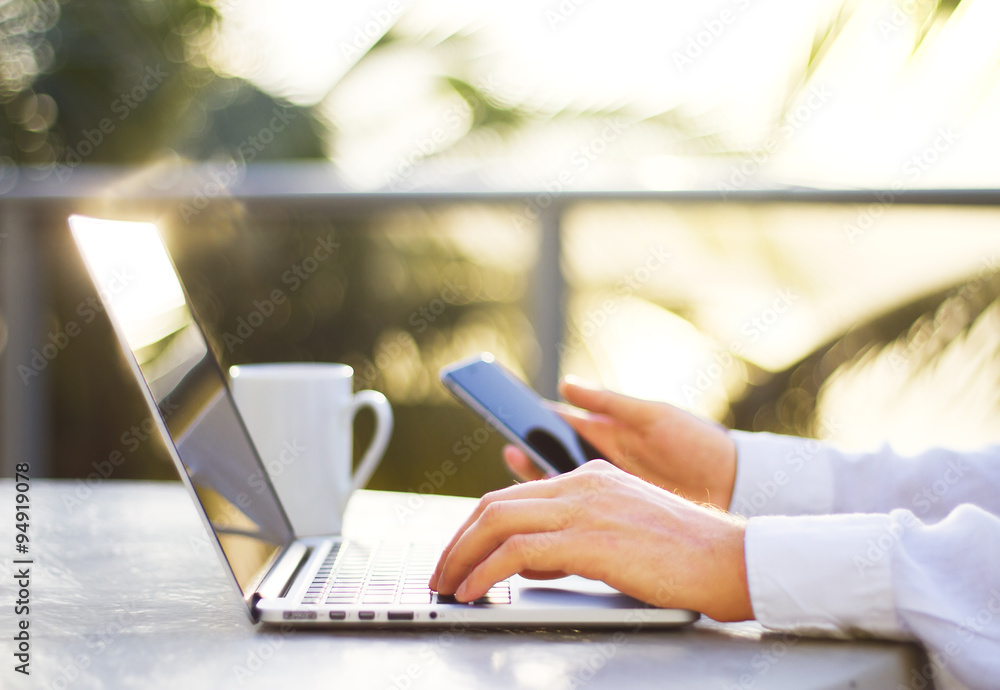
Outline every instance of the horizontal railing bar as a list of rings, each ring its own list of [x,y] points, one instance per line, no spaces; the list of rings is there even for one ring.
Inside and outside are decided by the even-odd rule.
[[[311,207],[332,205],[364,208],[388,204],[441,204],[462,203],[527,204],[537,209],[586,202],[750,203],[877,204],[989,206],[1000,206],[1000,189],[826,189],[799,187],[658,190],[587,188],[551,192],[543,189],[493,189],[468,187],[362,191],[347,188],[330,165],[311,163],[253,164],[232,174],[225,166],[199,165],[185,166],[155,180],[141,168],[110,166],[81,166],[65,173],[61,180],[56,172],[41,180],[23,179],[10,191],[0,195],[0,202],[41,200],[72,205],[89,199],[123,203],[171,201],[178,203],[203,203],[221,197],[246,202],[294,201]]]

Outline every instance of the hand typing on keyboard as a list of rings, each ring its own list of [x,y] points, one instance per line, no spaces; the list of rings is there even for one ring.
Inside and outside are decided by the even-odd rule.
[[[658,606],[695,609],[719,620],[741,620],[753,617],[747,584],[743,542],[746,521],[711,507],[693,503],[661,487],[695,492],[699,473],[711,472],[704,466],[680,478],[661,462],[658,474],[641,472],[642,479],[600,459],[567,473],[554,478],[528,482],[487,494],[441,554],[428,586],[442,595],[453,595],[459,602],[479,599],[496,582],[517,573],[527,577],[549,578],[572,574],[603,581],[622,592]],[[574,386],[562,386],[565,397],[598,413],[569,421],[599,448],[615,448],[614,459],[638,471],[644,467],[637,458],[653,466],[653,456],[663,448],[665,431],[653,419],[663,419],[662,405]],[[735,449],[722,430],[670,407],[678,417],[672,422],[684,426],[691,447],[713,448],[713,463],[705,459],[704,465],[726,469],[727,477],[713,487],[702,486],[700,494],[728,503],[735,471]],[[528,461],[519,450],[507,448],[507,462],[525,478],[531,478]]]
[[[530,577],[550,578],[572,573],[602,581],[627,594],[656,605],[695,609],[720,620],[738,620],[752,617],[744,563],[743,538],[745,521],[714,509],[697,505],[629,474],[605,461],[596,460],[559,477],[520,484],[486,495],[443,552],[428,585],[441,594],[452,594],[460,601],[472,601],[486,593],[495,582],[517,573]]]

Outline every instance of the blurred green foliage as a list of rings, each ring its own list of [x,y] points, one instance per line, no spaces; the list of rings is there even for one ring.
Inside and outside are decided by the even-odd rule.
[[[38,179],[83,163],[141,163],[173,157],[196,160],[235,154],[241,141],[267,124],[272,109],[279,106],[295,115],[287,128],[267,148],[259,152],[260,159],[321,158],[323,128],[309,109],[301,109],[273,98],[245,80],[221,76],[209,67],[204,49],[219,15],[211,5],[195,0],[97,0],[57,2],[53,0],[5,0],[0,5],[0,161],[8,186],[14,173],[12,166],[27,166],[24,172]]]

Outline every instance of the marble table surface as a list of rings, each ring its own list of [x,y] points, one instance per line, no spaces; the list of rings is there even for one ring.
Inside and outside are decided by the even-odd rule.
[[[926,660],[918,646],[898,643],[801,638],[768,633],[755,623],[721,624],[704,618],[683,629],[663,631],[563,630],[425,630],[307,631],[253,626],[205,536],[196,512],[184,488],[177,482],[107,481],[89,486],[78,480],[40,480],[31,482],[29,614],[14,615],[20,590],[14,560],[26,557],[15,552],[15,487],[11,480],[0,480],[0,611],[0,688],[131,688],[154,689],[327,687],[410,690],[420,688],[477,688],[557,690],[576,688],[671,688],[727,690],[773,689],[892,688],[905,683]],[[351,499],[344,532],[356,536],[452,528],[472,509],[470,499],[361,491]],[[15,672],[19,619],[30,621],[30,676]]]

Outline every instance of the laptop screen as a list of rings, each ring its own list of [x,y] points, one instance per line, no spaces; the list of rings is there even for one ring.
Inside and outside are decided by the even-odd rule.
[[[72,232],[131,366],[148,390],[147,401],[154,405],[169,437],[165,441],[188,478],[246,600],[278,552],[293,539],[292,529],[237,412],[225,378],[192,313],[182,287],[155,224],[112,221],[73,216],[69,219]]]

